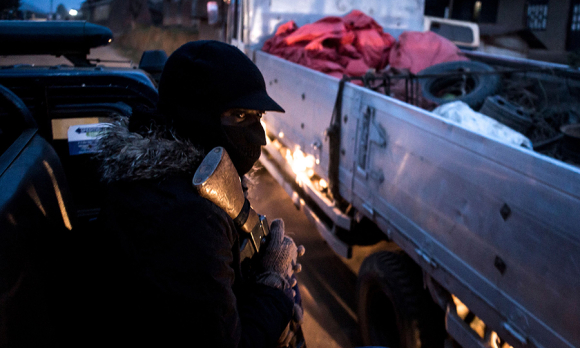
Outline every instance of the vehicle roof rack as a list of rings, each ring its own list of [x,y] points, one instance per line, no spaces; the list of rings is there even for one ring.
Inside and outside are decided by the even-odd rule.
[[[96,66],[87,59],[90,49],[106,45],[112,42],[113,36],[111,30],[106,27],[82,21],[48,21],[44,22],[32,21],[4,21],[0,22],[0,55],[43,55],[64,56],[76,66],[85,66],[89,67]]]

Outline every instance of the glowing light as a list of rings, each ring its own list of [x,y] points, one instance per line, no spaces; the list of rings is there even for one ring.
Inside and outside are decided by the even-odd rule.
[[[303,152],[299,149],[293,152],[291,166],[294,173],[297,174],[305,173],[307,169],[306,160],[306,158]]]
[[[500,339],[499,338],[499,337],[495,331],[492,331],[490,337],[491,344],[492,348],[500,348],[500,347],[498,343]]]
[[[324,189],[328,188],[328,184],[326,180],[322,179],[320,179],[319,182],[320,187]]]
[[[283,137],[284,139],[284,133],[283,132],[279,132],[278,137],[282,139]]]
[[[311,155],[305,155],[298,145],[293,153],[290,149],[286,149],[285,158],[292,170],[297,176],[296,178],[298,183],[299,182],[309,179],[315,175],[313,168],[315,163],[315,158]]]
[[[485,335],[486,324],[479,318],[476,315],[476,318],[475,316],[470,324],[471,329],[474,330],[482,339]]]
[[[55,192],[63,220],[64,223],[67,229],[72,230],[72,226],[66,208],[59,185],[53,170],[49,163],[47,161],[43,161],[43,165],[44,165],[51,179]]]
[[[491,348],[514,348],[507,343],[503,342],[495,331],[490,330],[482,320],[475,315],[469,324],[470,328],[482,338],[484,338],[486,334],[486,331],[491,331],[490,338],[490,343]],[[452,298],[456,307],[457,314],[460,318],[464,320],[468,315],[470,313],[475,314],[470,312],[469,308],[454,295],[452,295]]]
[[[108,43],[110,43],[114,40],[112,39],[110,39],[109,38]]]
[[[307,155],[305,159],[305,163],[306,167],[310,169],[314,167],[315,163],[315,159],[314,156],[310,155]]]
[[[474,19],[476,20],[479,19],[481,13],[482,7],[482,2],[480,1],[476,1],[474,5],[473,18]]]
[[[280,151],[291,168],[293,173],[296,174],[296,181],[301,187],[303,183],[312,182],[312,179],[316,174],[313,167],[320,162],[312,155],[306,154],[301,150],[300,146],[296,146],[294,152],[287,148],[282,148],[277,140],[273,140],[273,145],[282,150]],[[327,184],[324,180],[321,186],[323,189],[327,187]]]
[[[292,153],[289,149],[286,149],[286,154],[285,158],[290,165],[293,161],[293,158]]]
[[[452,295],[453,300],[456,306],[456,311],[458,315],[461,319],[465,319],[465,318],[469,312],[469,311],[468,307],[464,304],[454,295]]]
[[[490,336],[491,346],[493,348],[512,348],[514,347],[504,342],[502,345],[502,341],[498,335],[495,331],[492,331]]]
[[[7,217],[8,221],[14,226],[18,225],[17,224],[17,223],[13,215],[12,214],[8,214]]]
[[[72,9],[69,11],[69,15],[73,16],[77,16],[78,15],[78,11],[74,9]]]
[[[37,206],[44,216],[46,216],[47,215],[46,210],[45,210],[34,186],[30,186],[27,191],[32,200],[34,201]]]

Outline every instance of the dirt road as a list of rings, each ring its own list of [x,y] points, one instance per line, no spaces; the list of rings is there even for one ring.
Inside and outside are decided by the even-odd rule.
[[[364,247],[354,247],[352,259],[345,259],[339,256],[328,246],[315,227],[302,212],[296,209],[293,202],[283,189],[265,169],[257,171],[254,180],[255,184],[250,190],[250,200],[256,211],[267,216],[270,222],[277,218],[282,218],[285,222],[286,231],[295,241],[298,245],[303,244],[306,249],[306,254],[298,260],[303,266],[303,271],[298,274],[299,288],[303,298],[303,305],[305,312],[305,318],[303,328],[308,347],[327,348],[347,348],[360,346],[357,330],[356,299],[355,300],[356,277],[363,259],[370,253],[390,247],[385,243]]]
[[[68,61],[65,57],[57,57],[46,55],[42,55],[38,56],[0,56],[0,66],[21,65],[48,66],[67,65],[72,66],[72,63]],[[106,46],[92,49],[88,58],[91,59],[100,59],[102,62],[93,61],[94,64],[111,67],[130,67],[138,65],[139,62],[132,62],[119,54],[116,50],[109,46]]]
[[[354,273],[328,246],[304,214],[296,209],[291,199],[266,170],[259,170],[255,178],[256,185],[250,190],[250,199],[255,210],[261,214],[265,214],[270,222],[278,217],[284,220],[287,233],[294,239],[296,243],[304,245],[307,253],[299,260],[303,266],[303,271],[298,274],[299,288],[302,296],[305,315],[303,329],[308,347],[333,348],[348,348],[356,345],[356,326],[355,291],[356,277]]]

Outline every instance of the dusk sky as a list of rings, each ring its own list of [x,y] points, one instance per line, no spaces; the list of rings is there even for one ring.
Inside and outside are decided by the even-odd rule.
[[[75,9],[79,9],[83,0],[53,0],[53,11],[55,11],[57,6],[62,3],[68,9],[74,8]],[[51,0],[23,0],[22,3],[27,3],[38,8],[47,12],[51,11],[50,10],[50,6]]]

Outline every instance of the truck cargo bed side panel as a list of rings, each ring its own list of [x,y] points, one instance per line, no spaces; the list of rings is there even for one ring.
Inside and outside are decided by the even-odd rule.
[[[424,268],[469,305],[472,310],[494,329],[507,325],[521,332],[531,346],[562,347],[580,345],[580,333],[577,329],[580,319],[580,221],[580,169],[527,150],[507,145],[464,129],[421,109],[348,83],[344,90],[340,179],[340,193],[360,211],[373,220],[417,261],[428,259],[431,266]],[[337,79],[257,51],[256,61],[265,77],[269,93],[287,109],[287,115],[267,118],[268,131],[278,137],[288,148],[299,145],[305,153],[316,155],[310,144],[321,140],[320,163],[314,170],[324,178],[328,170],[328,148],[323,135],[330,122],[338,85]],[[394,226],[398,233],[388,232],[389,226]]]
[[[385,128],[389,143],[384,150],[369,148],[370,170],[380,170],[385,181],[373,190],[372,204],[375,213],[397,226],[412,223],[417,228],[402,228],[420,249],[452,269],[462,261],[481,276],[481,285],[474,281],[469,285],[508,317],[526,309],[528,313],[516,314],[521,317],[536,316],[550,327],[569,335],[565,338],[576,345],[580,342],[577,331],[580,285],[579,277],[580,237],[579,231],[580,217],[576,212],[580,206],[578,169],[563,164],[522,149],[511,147],[469,132],[434,117],[422,124],[416,122],[424,118],[424,112],[385,98],[376,98],[371,102],[376,109],[376,122]],[[530,334],[543,331],[540,326],[536,327],[531,319],[519,319],[521,330]],[[450,257],[446,263],[443,249],[452,250],[457,261]],[[354,192],[365,186],[365,180],[358,180]]]

